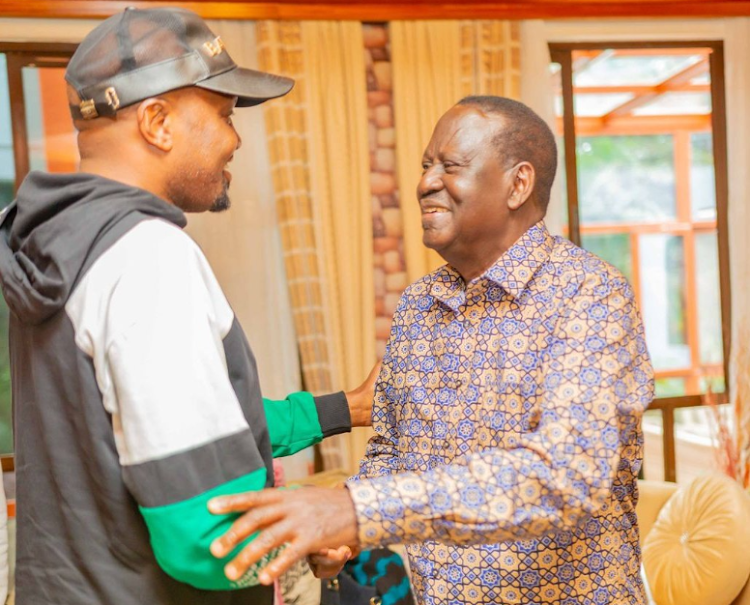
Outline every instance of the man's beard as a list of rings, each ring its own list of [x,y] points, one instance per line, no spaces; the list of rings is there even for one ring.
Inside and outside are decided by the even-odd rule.
[[[209,207],[209,212],[220,212],[228,210],[231,206],[231,203],[228,192],[229,184],[225,178],[224,180],[222,192],[213,202],[210,208]]]

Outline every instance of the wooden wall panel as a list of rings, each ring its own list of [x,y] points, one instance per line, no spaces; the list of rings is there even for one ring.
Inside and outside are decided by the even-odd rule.
[[[328,0],[321,2],[306,0],[282,0],[275,2],[249,2],[238,0],[171,2],[160,0],[0,0],[0,17],[79,18],[105,17],[120,11],[128,6],[145,7],[177,5],[194,10],[206,18],[219,19],[344,19],[375,21],[406,19],[497,19],[616,17],[717,17],[750,15],[750,0],[631,0],[627,2],[612,0],[529,0],[507,1],[475,0],[468,2],[429,2],[425,0],[406,2],[395,0]]]

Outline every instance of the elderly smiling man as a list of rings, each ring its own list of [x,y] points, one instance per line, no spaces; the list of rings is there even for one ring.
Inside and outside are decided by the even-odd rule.
[[[243,537],[259,529],[261,533],[226,570],[232,578],[269,549],[286,542],[290,545],[260,576],[266,583],[299,556],[342,544],[360,548],[406,542],[419,603],[643,604],[637,517],[637,478],[642,456],[641,415],[653,397],[652,370],[632,289],[616,269],[562,238],[549,235],[543,221],[556,168],[556,141],[546,124],[525,105],[499,97],[467,97],[441,117],[423,156],[423,174],[418,189],[425,245],[438,251],[448,263],[410,286],[399,303],[377,387],[372,417],[375,432],[358,476],[340,490],[307,489],[291,493],[269,491],[224,498],[210,504],[215,512],[250,510],[212,548],[220,556]],[[325,562],[334,567],[334,553]]]

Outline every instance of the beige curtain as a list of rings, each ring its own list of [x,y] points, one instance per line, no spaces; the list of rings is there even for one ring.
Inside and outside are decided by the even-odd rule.
[[[393,73],[393,89],[397,153],[398,183],[402,198],[401,206],[404,220],[404,250],[409,280],[414,281],[440,265],[442,261],[436,253],[423,247],[420,213],[415,194],[421,171],[421,156],[439,117],[460,99],[471,94],[489,94],[518,98],[520,94],[520,45],[518,24],[504,21],[397,21],[390,24]]]
[[[260,69],[292,76],[298,81],[292,94],[266,106],[269,150],[294,318],[298,336],[306,388],[316,392],[353,388],[363,380],[375,360],[372,220],[370,214],[369,168],[365,72],[361,23],[352,22],[258,22]],[[370,433],[362,430],[345,437],[328,440],[321,446],[325,467],[354,471]]]

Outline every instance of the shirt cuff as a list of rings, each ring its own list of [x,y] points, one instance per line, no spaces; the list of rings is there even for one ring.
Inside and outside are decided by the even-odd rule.
[[[314,399],[323,438],[351,431],[351,418],[348,401],[343,391],[335,393],[316,397]]]
[[[429,519],[430,499],[428,486],[416,473],[398,473],[400,474],[368,479],[350,479],[346,484],[355,507],[359,530],[359,539],[362,550],[392,544],[411,542],[414,535],[420,540],[430,539],[432,528],[424,520]]]

